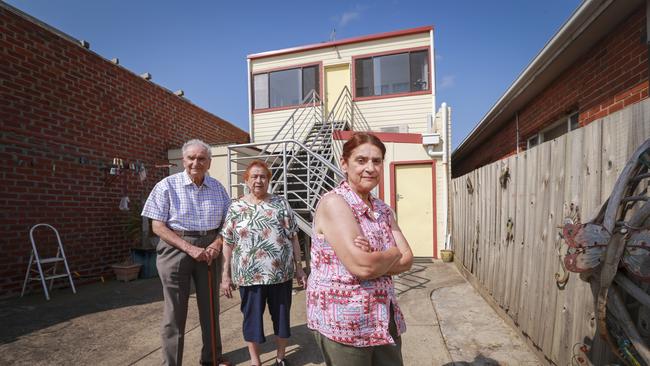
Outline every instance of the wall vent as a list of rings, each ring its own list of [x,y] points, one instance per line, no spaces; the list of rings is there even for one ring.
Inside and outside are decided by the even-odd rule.
[[[381,127],[379,128],[379,132],[390,133],[408,133],[408,125],[397,125],[393,126],[387,126]]]

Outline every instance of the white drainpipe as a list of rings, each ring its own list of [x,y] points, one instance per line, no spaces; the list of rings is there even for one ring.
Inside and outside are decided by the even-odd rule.
[[[433,126],[435,122],[436,105],[436,85],[435,62],[435,58],[434,37],[433,28],[430,32],[430,49],[431,47],[430,56],[430,65],[431,83],[430,88],[432,92],[432,107],[433,119],[434,123],[431,124],[431,126],[427,126],[432,129],[426,132],[433,133]]]
[[[441,133],[441,142],[436,144],[426,145],[426,151],[429,156],[433,158],[440,158],[443,167],[444,177],[442,187],[443,196],[444,198],[442,202],[442,219],[444,231],[444,248],[448,248],[448,243],[450,239],[449,234],[449,227],[448,222],[449,212],[449,199],[448,194],[449,188],[449,164],[448,160],[449,154],[449,143],[450,137],[448,124],[450,123],[449,108],[446,103],[443,102],[440,109]],[[439,152],[434,150],[434,146],[436,146],[442,142],[442,148]]]
[[[250,142],[254,142],[253,120],[252,107],[252,96],[251,73],[251,61],[247,57],[247,74],[248,88],[247,86],[248,94],[248,104],[249,126],[249,130]]]
[[[446,103],[443,102],[441,106],[442,110],[442,119],[443,153],[442,162],[445,174],[443,186],[443,216],[444,234],[445,242],[444,247],[447,248],[448,233],[449,195],[448,191],[449,173],[449,169],[448,154],[450,141],[449,140],[448,126],[449,122],[449,109]]]

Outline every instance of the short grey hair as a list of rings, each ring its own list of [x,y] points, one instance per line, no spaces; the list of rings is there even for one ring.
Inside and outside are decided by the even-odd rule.
[[[212,155],[211,148],[208,144],[199,139],[192,139],[186,142],[185,142],[183,146],[182,147],[182,153],[184,157],[187,150],[190,146],[199,146],[203,148],[207,153],[208,154],[208,158],[211,159]]]

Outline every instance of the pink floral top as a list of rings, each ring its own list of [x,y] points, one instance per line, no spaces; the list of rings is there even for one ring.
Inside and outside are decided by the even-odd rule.
[[[322,235],[315,235],[311,246],[311,273],[308,280],[307,297],[307,311],[308,327],[319,332],[326,337],[336,342],[357,347],[377,346],[396,343],[389,333],[390,305],[393,305],[395,321],[399,335],[405,332],[406,328],[403,316],[397,304],[392,278],[387,275],[371,280],[362,281],[348,271],[339,259],[331,246]],[[349,204],[364,234],[374,251],[382,251],[396,245],[390,226],[391,209],[383,202],[371,196],[370,198],[374,211],[363,202],[350,188],[346,181],[327,194],[338,194]]]

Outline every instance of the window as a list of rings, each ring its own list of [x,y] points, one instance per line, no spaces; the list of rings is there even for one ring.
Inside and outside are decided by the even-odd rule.
[[[573,112],[557,120],[552,125],[541,132],[531,137],[527,140],[527,150],[543,142],[549,141],[559,137],[567,133],[568,132],[579,128],[579,112]]]
[[[268,108],[269,106],[268,74],[260,74],[258,75],[254,75],[254,108],[259,109]]]
[[[578,112],[574,112],[562,117],[557,121],[553,123],[550,127],[544,130],[540,133],[541,138],[541,142],[548,141],[552,140],[561,136],[565,134],[570,131],[577,129],[579,126],[578,119],[579,121],[579,116]]]
[[[319,74],[318,66],[311,66],[307,67],[303,67],[257,74],[253,76],[253,104],[255,110],[262,109],[292,106],[297,106],[308,96],[311,90],[319,90]]]
[[[357,97],[378,96],[406,93],[429,90],[429,63],[428,50],[411,52],[357,59],[355,61],[355,93]]]
[[[538,145],[539,143],[539,134],[536,134],[528,139],[527,142],[527,149],[530,149]]]

